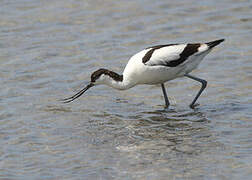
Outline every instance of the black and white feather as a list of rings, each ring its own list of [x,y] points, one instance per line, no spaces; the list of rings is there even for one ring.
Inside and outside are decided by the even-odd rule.
[[[215,41],[213,41],[208,43],[204,43],[200,44],[201,43],[187,44],[171,44],[154,46],[152,47],[146,48],[147,51],[145,55],[143,56],[142,61],[145,65],[153,66],[160,65],[171,67],[175,67],[181,64],[187,60],[190,56],[197,55],[201,54],[208,51],[215,46],[225,40],[223,39]]]
[[[163,83],[170,80],[183,76],[189,73],[197,67],[203,59],[211,50],[215,46],[221,43],[224,39],[218,40],[206,43],[171,44],[152,46],[154,47],[149,47],[143,50],[131,57],[123,73],[123,77],[130,80],[133,84],[156,84]]]

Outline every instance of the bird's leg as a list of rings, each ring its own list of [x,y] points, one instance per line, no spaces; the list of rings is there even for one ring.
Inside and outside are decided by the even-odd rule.
[[[193,110],[196,105],[195,104],[195,103],[203,91],[206,87],[207,85],[207,81],[193,76],[188,74],[184,75],[189,78],[197,81],[201,83],[202,84],[201,88],[196,96],[190,105],[190,106]]]
[[[167,96],[164,84],[162,83],[161,85],[164,97],[165,101],[165,108],[168,108],[170,104]]]

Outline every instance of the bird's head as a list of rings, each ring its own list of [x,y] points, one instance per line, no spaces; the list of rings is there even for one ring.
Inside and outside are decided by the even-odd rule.
[[[109,74],[110,71],[106,69],[100,69],[96,71],[91,74],[91,80],[90,84],[91,83],[94,85],[102,84],[106,84],[106,81],[108,81],[110,77]]]
[[[101,84],[105,84],[109,85],[112,81],[120,82],[123,81],[123,76],[116,73],[112,71],[105,69],[100,69],[92,73],[91,78],[91,83],[95,85]]]
[[[122,75],[118,75],[118,74],[112,71],[105,69],[99,69],[91,74],[91,80],[89,84],[84,88],[74,95],[68,98],[62,99],[63,102],[66,103],[70,102],[79,97],[83,94],[89,89],[94,86],[101,84],[105,84],[109,85],[111,82],[112,81],[122,81]]]

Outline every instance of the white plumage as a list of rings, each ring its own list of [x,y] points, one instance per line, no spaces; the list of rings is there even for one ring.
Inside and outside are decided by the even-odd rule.
[[[208,48],[202,48],[201,47],[202,51],[191,56],[186,61],[182,63],[177,66],[173,67],[166,66],[167,62],[179,59],[181,54],[186,46],[187,45],[181,44],[183,45],[177,45],[165,47],[155,50],[152,55],[149,61],[144,64],[141,60],[150,48],[144,50],[131,57],[129,61],[124,70],[123,75],[126,79],[132,79],[129,83],[134,84],[160,84],[173,79],[183,76],[188,73],[195,69],[202,60],[207,53],[211,50]],[[202,44],[201,46],[207,46]]]
[[[174,60],[176,60],[180,58],[180,54],[182,53],[186,46],[186,44],[180,44],[178,45],[168,46],[155,50],[152,55],[148,62],[144,63],[147,65],[153,66],[154,65],[165,65],[167,61],[168,62]],[[153,48],[148,48],[147,51],[152,49]]]
[[[185,76],[192,79],[202,83],[202,87],[193,101],[190,105],[191,108],[194,108],[196,101],[206,86],[207,82],[205,80],[189,75],[190,72],[197,68],[197,67],[206,55],[210,52],[212,48],[224,41],[224,39],[218,40],[206,43],[182,44],[172,44],[160,45],[147,48],[143,50],[131,57],[129,61],[124,70],[123,75],[120,75],[112,71],[105,69],[100,69],[91,74],[91,81],[89,85],[73,96],[62,100],[67,103],[72,101],[80,96],[88,89],[93,86],[101,84],[105,84],[116,89],[123,90],[128,89],[136,85],[141,84],[147,84],[151,85],[156,84],[161,84],[166,104],[166,107],[169,107],[169,103],[164,86],[164,83],[175,78]]]

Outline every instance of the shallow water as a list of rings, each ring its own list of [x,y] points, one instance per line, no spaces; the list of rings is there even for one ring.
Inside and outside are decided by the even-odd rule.
[[[162,1],[157,2],[149,0],[126,1],[72,0],[38,1],[32,0],[0,1],[0,81],[1,85],[0,98],[0,178],[7,179],[249,179],[252,175],[252,66],[252,43],[251,39],[252,29],[251,1],[222,0],[198,1],[187,0],[166,2]],[[61,104],[57,100],[74,94],[88,82],[92,72],[101,66],[121,73],[130,56],[148,46],[165,43],[205,42],[224,37],[226,41],[209,54],[201,64],[192,74],[208,81],[208,86],[199,99],[200,106],[192,111],[188,106],[199,89],[198,83],[186,78],[182,78],[166,83],[168,95],[172,104],[170,110],[163,110],[164,102],[160,86],[138,86],[126,91],[117,91],[105,86],[96,87],[71,104]]]

